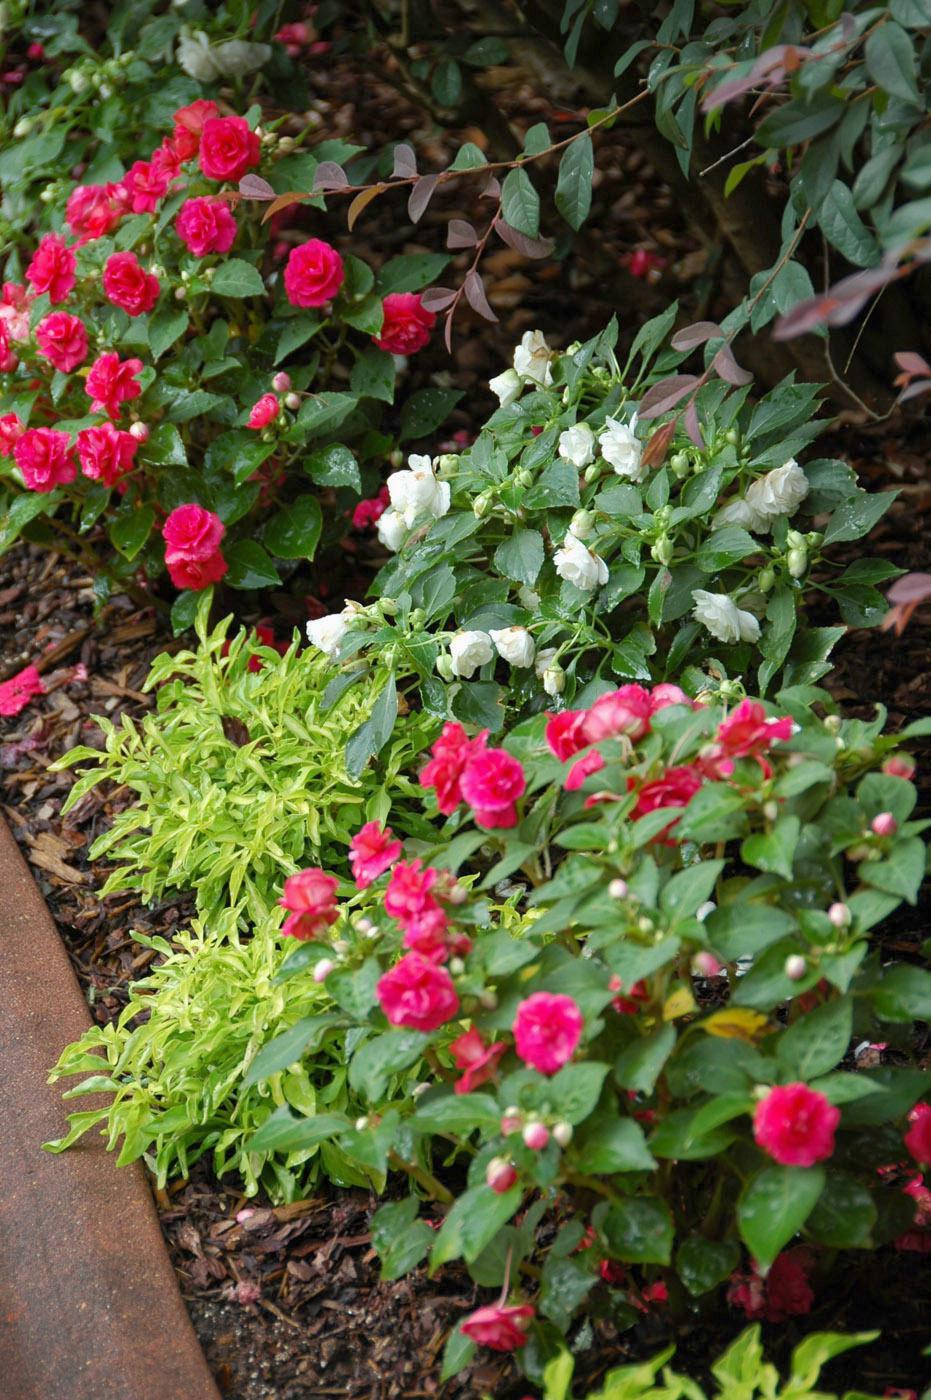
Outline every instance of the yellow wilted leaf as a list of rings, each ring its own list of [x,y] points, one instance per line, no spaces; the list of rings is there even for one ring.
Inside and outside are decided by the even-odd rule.
[[[769,1025],[767,1015],[756,1011],[740,1008],[731,1008],[714,1013],[700,1024],[702,1029],[712,1035],[722,1038],[733,1038],[751,1042],[757,1039]]]
[[[684,985],[680,985],[672,991],[663,1003],[663,1021],[670,1021],[684,1016],[697,1009],[691,990]]]

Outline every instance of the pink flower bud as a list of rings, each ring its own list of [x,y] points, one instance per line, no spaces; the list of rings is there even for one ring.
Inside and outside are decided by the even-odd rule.
[[[799,954],[794,954],[787,957],[784,966],[784,971],[787,978],[792,981],[797,981],[802,979],[805,975],[807,971],[807,963],[805,958]]]
[[[291,389],[291,379],[289,374],[285,371],[279,371],[272,378],[272,387],[276,393],[284,393]]]
[[[504,1194],[513,1186],[517,1179],[517,1171],[511,1163],[500,1157],[495,1157],[487,1164],[485,1176],[487,1185],[497,1194]]]
[[[572,1139],[573,1135],[573,1127],[568,1121],[561,1121],[553,1127],[553,1137],[560,1147],[564,1148],[568,1146]]]
[[[889,756],[882,764],[882,770],[886,775],[894,776],[908,780],[912,778],[915,772],[916,766],[914,759],[909,755],[902,753],[897,753]]]
[[[500,1124],[500,1130],[503,1136],[507,1136],[520,1130],[523,1125],[523,1116],[517,1107],[509,1107],[502,1116]]]
[[[291,392],[284,397],[284,404],[289,410],[294,411],[298,410],[301,405],[301,401],[300,397],[297,393]]]
[[[719,974],[722,969],[722,964],[710,951],[702,950],[696,954],[692,960],[692,970],[698,975],[711,978]]]
[[[625,898],[628,893],[628,885],[625,880],[618,878],[613,880],[609,883],[608,890],[609,894],[612,898],[621,899]]]
[[[880,837],[891,837],[895,835],[898,829],[898,824],[892,813],[887,811],[879,813],[873,820],[871,824],[871,829],[874,834]]]
[[[147,425],[140,421],[131,423],[129,429],[130,434],[135,438],[137,442],[144,443],[147,441],[150,435],[150,431]]]
[[[322,958],[315,965],[313,973],[314,982],[320,983],[324,982],[326,978],[334,969],[336,965],[334,961],[327,958]]]
[[[524,1145],[534,1151],[542,1150],[548,1145],[550,1134],[546,1125],[539,1121],[533,1121],[526,1125],[522,1133]]]
[[[835,902],[828,909],[828,918],[834,928],[841,929],[848,927],[851,921],[851,913],[847,905],[841,902]]]

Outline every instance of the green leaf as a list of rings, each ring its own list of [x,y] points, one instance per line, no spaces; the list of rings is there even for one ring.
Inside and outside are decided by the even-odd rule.
[[[824,1187],[825,1173],[821,1167],[804,1168],[773,1165],[764,1168],[748,1182],[741,1194],[737,1212],[740,1235],[755,1260],[765,1267],[770,1265],[783,1248],[804,1225]]]
[[[555,200],[558,211],[573,230],[578,230],[587,218],[591,207],[594,158],[591,136],[586,133],[566,147],[560,160]]]
[[[517,529],[510,538],[499,545],[495,552],[494,559],[495,568],[506,577],[518,583],[529,585],[534,584],[543,565],[545,556],[543,537],[536,529]]]
[[[384,1095],[389,1078],[399,1070],[407,1068],[420,1058],[430,1038],[422,1032],[407,1030],[391,1030],[368,1041],[355,1052],[350,1062],[349,1073],[349,1082],[352,1088],[362,1093],[369,1102],[374,1102]]]
[[[152,430],[146,443],[141,446],[139,455],[142,460],[161,465],[187,465],[186,451],[178,429],[173,424],[164,422],[159,424]]]
[[[819,1243],[836,1248],[871,1248],[873,1243],[871,1233],[877,1218],[877,1209],[869,1190],[848,1173],[829,1171],[821,1194],[806,1223],[805,1233]]]
[[[817,210],[818,221],[828,241],[835,247],[851,262],[860,267],[873,266],[879,257],[879,249],[874,237],[859,217],[849,187],[839,180],[835,180]]]
[[[342,444],[334,444],[317,450],[304,460],[303,465],[305,472],[317,483],[324,486],[352,488],[357,494],[361,492],[361,476],[357,461],[350,449]]]
[[[112,520],[109,531],[111,540],[116,549],[128,560],[134,559],[146,543],[154,523],[154,510],[150,507],[146,506],[123,514],[119,514]]]
[[[463,1333],[458,1325],[454,1325],[448,1336],[444,1349],[440,1380],[441,1384],[461,1373],[473,1360],[477,1351],[477,1344]]]
[[[400,292],[418,292],[434,283],[450,263],[451,258],[444,254],[404,254],[389,260],[382,268],[378,276],[378,287],[382,296]]]
[[[381,1279],[394,1280],[409,1272],[421,1262],[429,1251],[434,1238],[434,1232],[426,1221],[418,1219],[420,1203],[416,1197],[408,1197],[402,1201],[388,1203],[379,1207],[371,1219],[371,1242],[381,1261]]]
[[[300,497],[281,508],[266,524],[263,537],[264,543],[271,554],[288,559],[313,559],[322,529],[322,514],[319,502],[315,496],[308,494]]]
[[[478,1128],[497,1130],[500,1118],[500,1110],[495,1100],[490,1095],[481,1093],[459,1094],[452,1093],[423,1103],[413,1115],[413,1125],[423,1131],[458,1134],[466,1134]]]
[[[178,594],[172,605],[170,616],[173,637],[177,637],[193,626],[194,620],[201,597],[201,593],[193,590],[186,590]]]
[[[432,388],[417,390],[405,403],[402,410],[400,440],[407,441],[425,437],[434,432],[444,421],[463,396],[461,391]]]
[[[871,996],[875,1012],[883,1020],[904,1023],[915,1020],[931,1021],[931,972],[924,968],[901,964],[884,969],[881,981],[872,991]]]
[[[239,589],[257,589],[280,583],[280,577],[268,553],[259,543],[249,540],[240,540],[223,549],[230,568],[224,580],[229,586]]]
[[[149,318],[148,329],[148,343],[154,360],[158,360],[162,354],[184,334],[189,324],[189,315],[185,309],[165,308],[156,312]]]
[[[699,1296],[718,1286],[738,1267],[740,1256],[739,1247],[733,1242],[716,1242],[694,1234],[680,1246],[675,1259],[676,1270],[689,1292],[694,1296]]]
[[[264,296],[266,288],[260,273],[252,264],[237,258],[231,258],[220,264],[216,269],[211,285],[212,294],[234,298],[243,298],[249,296]]]
[[[539,223],[540,203],[538,194],[526,171],[519,165],[509,171],[502,185],[502,213],[505,221],[520,232],[531,238],[537,238],[539,234]]]
[[[448,108],[455,108],[462,97],[462,73],[459,65],[454,58],[448,56],[441,59],[434,70],[431,82],[431,92],[438,105]]]
[[[656,1169],[656,1163],[647,1146],[642,1127],[635,1120],[608,1115],[602,1119],[597,1114],[585,1127],[573,1144],[572,1150],[573,1158],[583,1172],[590,1174],[613,1174],[618,1172],[651,1171]]]
[[[604,1217],[601,1227],[611,1254],[624,1262],[669,1264],[674,1235],[673,1221],[665,1202],[645,1197],[634,1197],[610,1205]]]
[[[467,1263],[477,1258],[502,1227],[508,1222],[523,1200],[523,1191],[519,1184],[499,1196],[483,1183],[466,1191],[455,1200],[436,1239],[430,1258],[431,1274],[443,1264],[463,1256]]]
[[[350,378],[350,385],[352,392],[360,397],[371,397],[390,404],[394,398],[396,371],[394,358],[390,353],[373,346],[363,351],[353,367]]]
[[[256,432],[246,429],[235,429],[222,433],[213,439],[207,448],[204,460],[205,473],[212,477],[219,474],[229,474],[237,486],[253,474],[275,450],[274,443],[264,443]]]
[[[353,733],[346,745],[345,758],[347,772],[351,778],[358,778],[371,758],[378,754],[390,738],[397,715],[398,707],[397,691],[394,677],[390,676],[373,705],[370,717]]]
[[[480,168],[485,166],[488,158],[478,146],[471,142],[467,142],[459,150],[452,164],[449,168],[454,171],[460,171]]]
[[[242,1078],[243,1087],[256,1084],[283,1070],[317,1048],[328,1029],[335,1025],[344,1024],[342,1017],[333,1012],[320,1015],[304,1017],[280,1035],[264,1045],[249,1065]]]
[[[760,546],[747,531],[737,526],[727,526],[722,529],[715,531],[702,541],[696,555],[697,565],[706,573],[718,573],[733,563],[744,559],[759,552]]]
[[[570,1324],[573,1316],[596,1282],[596,1277],[589,1268],[575,1260],[556,1256],[551,1251],[544,1264],[540,1299],[540,1312],[564,1331]]]
[[[287,320],[280,334],[273,363],[277,365],[289,355],[312,338],[321,328],[324,322],[322,317],[317,312],[305,312]]]
[[[868,534],[890,507],[898,494],[898,490],[878,493],[862,492],[845,500],[834,510],[825,532],[824,544],[857,540]]]
[[[842,100],[827,93],[818,93],[811,101],[795,100],[777,108],[759,125],[756,131],[756,141],[763,147],[782,148],[799,144],[820,134],[836,124],[845,113],[845,104]]]
[[[777,1050],[777,1059],[796,1076],[807,1081],[834,1068],[845,1055],[852,1035],[853,1005],[850,997],[842,997],[818,1007],[794,1022],[781,1036]]]
[[[619,1086],[642,1093],[651,1093],[667,1059],[676,1045],[676,1031],[672,1025],[666,1025],[650,1036],[639,1038],[621,1052],[615,1064],[614,1074]]]
[[[746,839],[741,845],[741,858],[749,864],[763,871],[778,874],[787,880],[792,878],[795,851],[799,840],[801,825],[799,818],[794,816],[784,816],[779,818],[770,832],[754,834]]]
[[[912,41],[904,30],[895,22],[887,19],[885,23],[877,25],[867,39],[864,53],[866,68],[872,80],[881,90],[910,104],[917,104],[918,96],[916,77],[916,56]]]
[[[597,1104],[602,1085],[609,1069],[607,1064],[591,1061],[587,1061],[577,1064],[568,1064],[549,1080],[548,1094],[557,1114],[575,1126],[587,1118]]]
[[[303,1118],[295,1117],[287,1106],[283,1106],[274,1112],[246,1143],[245,1147],[248,1152],[281,1153],[308,1149],[344,1131],[350,1126],[348,1118],[341,1114],[322,1114]]]

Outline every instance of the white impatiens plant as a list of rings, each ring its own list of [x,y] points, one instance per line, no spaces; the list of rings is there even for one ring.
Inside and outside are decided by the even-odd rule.
[[[421,678],[421,701],[435,715],[500,731],[507,710],[532,711],[558,698],[570,707],[626,681],[676,680],[693,694],[740,676],[766,692],[775,683],[810,684],[826,672],[827,656],[846,625],[871,626],[883,617],[886,605],[875,585],[896,575],[893,565],[861,558],[844,568],[831,562],[828,546],[865,536],[894,498],[861,490],[849,465],[807,452],[818,433],[818,386],[786,380],[762,397],[714,375],[714,359],[701,377],[673,373],[688,354],[670,343],[676,307],[641,328],[625,365],[615,356],[616,324],[591,341],[555,352],[539,332],[526,332],[509,368],[491,384],[501,403],[469,449],[458,455],[417,456],[388,479],[391,506],[379,523],[380,542],[394,555],[376,578],[373,591],[394,612],[371,628],[365,645],[396,652]],[[814,592],[836,601],[839,626],[809,627],[805,608]],[[358,638],[342,654],[359,657]]]

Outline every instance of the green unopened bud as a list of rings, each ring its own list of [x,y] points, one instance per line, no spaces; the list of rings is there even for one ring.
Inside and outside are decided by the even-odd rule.
[[[458,470],[460,458],[459,454],[451,453],[444,453],[439,456],[436,462],[437,474],[448,473],[454,473]]]
[[[808,562],[808,554],[805,548],[794,548],[789,550],[787,557],[787,568],[791,577],[797,579],[803,577],[807,570]]]
[[[423,627],[426,621],[426,613],[424,609],[419,607],[412,610],[409,616],[409,624],[412,629],[418,629]]]
[[[760,591],[765,594],[773,589],[775,582],[775,573],[772,567],[768,566],[759,573],[757,580],[757,585]]]
[[[186,300],[188,295],[187,288],[183,285],[176,288],[174,292],[174,299],[180,302]]]
[[[442,654],[437,658],[436,665],[436,669],[441,678],[449,682],[453,680],[455,674],[451,657],[447,654]]]
[[[602,476],[602,466],[598,461],[588,466],[585,470],[584,475],[584,479],[587,484],[591,484],[597,481]]]
[[[832,714],[825,717],[823,722],[825,730],[832,735],[837,735],[841,729],[842,721],[840,715]]]
[[[87,91],[89,85],[89,81],[86,75],[77,69],[73,69],[68,72],[66,80],[74,93],[77,94]]]
[[[13,129],[13,134],[14,138],[19,139],[29,135],[33,127],[33,119],[28,116],[22,116],[16,123]]]
[[[690,461],[686,452],[680,450],[673,455],[669,464],[671,469],[677,478],[682,479],[689,474],[690,466]]]
[[[524,489],[530,487],[533,483],[533,474],[528,468],[521,468],[515,473],[514,478],[515,484]]]
[[[815,549],[822,545],[824,538],[823,533],[818,531],[811,531],[806,534],[804,538],[806,543],[810,548]]]
[[[282,154],[287,154],[294,150],[295,144],[294,138],[287,135],[279,137],[278,146],[278,151]]]
[[[590,534],[595,522],[594,512],[584,509],[580,509],[575,512],[570,523],[570,530],[580,539],[584,539]]]
[[[389,454],[388,459],[389,464],[395,469],[402,468],[404,461],[404,453],[399,449],[395,449]]]
[[[383,596],[378,602],[376,606],[381,613],[387,616],[395,616],[398,610],[398,604],[396,600],[387,596]]]
[[[668,565],[672,560],[674,553],[674,545],[672,540],[667,536],[663,536],[653,545],[650,552],[653,559],[657,562],[664,566]]]
[[[492,498],[488,492],[481,492],[475,499],[473,503],[473,512],[476,517],[480,519],[488,514],[492,505]]]
[[[788,549],[792,549],[805,548],[807,543],[804,535],[795,529],[791,529],[787,532],[786,541],[786,545]]]
[[[728,444],[735,445],[739,444],[740,438],[739,431],[735,428],[730,428],[725,434],[725,440]]]

